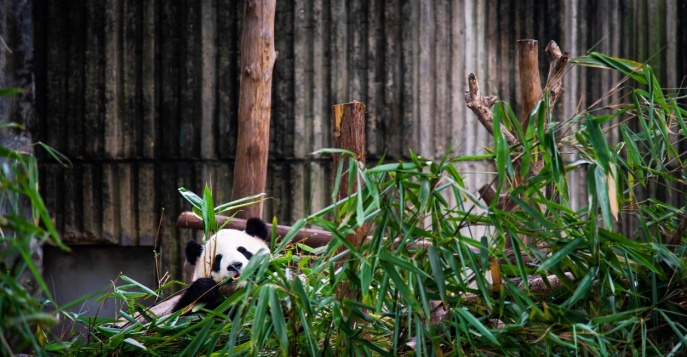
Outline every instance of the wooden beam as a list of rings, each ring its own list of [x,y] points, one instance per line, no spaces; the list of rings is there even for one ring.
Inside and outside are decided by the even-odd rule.
[[[244,19],[241,43],[241,70],[236,157],[232,195],[234,200],[265,192],[268,155],[271,102],[271,88],[273,67],[278,54],[274,49],[274,24],[276,0],[252,0],[245,3]],[[244,208],[236,214],[239,218],[262,217],[263,206],[261,202]]]
[[[311,247],[320,247],[328,244],[332,237],[332,233],[322,230],[303,228],[295,236],[292,243],[301,243]],[[187,228],[199,230],[203,230],[203,223],[202,218],[192,212],[187,211],[181,213],[177,219],[177,227],[182,228]],[[233,218],[216,214],[215,218],[218,226],[230,229],[244,230],[246,225],[246,219]],[[284,237],[291,228],[290,226],[277,225],[276,232],[279,237]],[[268,231],[272,231],[273,226],[267,222]]]

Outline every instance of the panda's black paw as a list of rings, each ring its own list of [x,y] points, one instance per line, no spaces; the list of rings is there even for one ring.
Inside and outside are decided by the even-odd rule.
[[[201,278],[196,280],[190,285],[176,304],[171,312],[175,312],[184,308],[195,302],[201,302],[205,303],[205,309],[214,309],[221,304],[221,295],[219,292],[219,285],[209,278]]]

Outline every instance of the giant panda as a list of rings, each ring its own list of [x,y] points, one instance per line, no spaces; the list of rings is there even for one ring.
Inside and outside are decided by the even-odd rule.
[[[250,258],[261,250],[265,250],[269,255],[270,249],[266,241],[268,237],[268,230],[266,225],[260,218],[249,218],[246,223],[245,231],[230,229],[221,229],[203,245],[194,240],[190,240],[185,247],[186,260],[194,269],[194,274],[191,285],[187,288],[171,312],[175,312],[188,306],[195,302],[203,302],[208,309],[213,309],[221,304],[223,295],[220,291],[220,283],[230,278],[222,287],[222,290],[232,292],[241,287],[237,285],[236,281],[247,265]]]

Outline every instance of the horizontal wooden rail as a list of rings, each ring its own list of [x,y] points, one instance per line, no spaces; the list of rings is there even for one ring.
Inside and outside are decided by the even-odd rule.
[[[299,231],[293,239],[293,243],[301,243],[314,248],[326,245],[332,240],[332,233],[322,230],[304,228]],[[187,228],[200,230],[204,229],[202,218],[190,211],[185,211],[180,214],[177,220],[177,227],[182,228]],[[232,218],[225,216],[217,215],[215,218],[218,226],[224,225],[224,228],[244,230],[246,226],[246,219]],[[284,237],[291,228],[290,226],[277,225],[276,232],[279,237]],[[267,223],[268,231],[273,229],[271,224]]]

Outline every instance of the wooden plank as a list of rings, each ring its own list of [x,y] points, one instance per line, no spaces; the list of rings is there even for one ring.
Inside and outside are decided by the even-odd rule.
[[[435,139],[434,145],[429,154],[434,158],[442,158],[454,138],[450,135],[449,124],[449,115],[448,110],[450,106],[449,85],[449,63],[451,55],[450,48],[450,9],[447,2],[439,1],[435,3],[434,15],[435,29],[435,51],[433,61],[434,71],[433,75],[434,79],[434,115],[428,119],[434,121],[434,129],[432,135]]]
[[[371,1],[366,3],[366,9],[363,11],[368,15],[366,21],[368,28],[365,38],[367,51],[367,59],[365,64],[367,71],[366,90],[367,94],[366,98],[368,114],[366,118],[367,149],[368,155],[378,157],[384,150],[380,144],[380,134],[377,129],[377,123],[381,118],[381,113],[383,109],[383,83],[381,77],[384,72],[382,59],[384,54],[383,11],[383,2]]]
[[[468,89],[467,75],[470,73],[478,73],[479,65],[479,58],[477,58],[477,36],[476,32],[481,30],[476,27],[476,19],[472,16],[475,5],[475,0],[467,0],[464,6],[462,22],[462,26],[464,33],[464,44],[463,53],[465,54],[464,61],[465,68],[462,72],[464,73],[463,92]],[[476,133],[480,130],[484,130],[479,124],[474,114],[467,112],[464,120],[460,129],[461,138],[464,139],[464,144],[468,154],[472,154],[475,149],[479,148],[476,138]],[[473,175],[467,177],[466,183],[470,188],[475,186]],[[475,169],[471,167],[469,170]]]
[[[117,216],[119,210],[117,206],[119,197],[118,190],[118,180],[116,173],[115,165],[111,163],[104,163],[102,166],[101,186],[102,184],[102,209],[101,213],[102,217],[102,241],[112,244],[120,244],[120,233],[119,220]]]
[[[366,60],[367,52],[365,37],[367,30],[367,24],[363,2],[368,2],[363,0],[352,0],[348,2],[347,14],[348,42],[347,46],[349,73],[348,90],[347,88],[348,96],[347,101],[355,100],[360,101],[365,100],[367,95],[366,91],[367,87],[365,84],[367,80]]]
[[[680,21],[678,10],[677,0],[665,0],[665,32],[666,36],[665,49],[665,67],[666,72],[665,85],[669,88],[677,88],[678,84],[678,79],[684,77],[679,75],[670,75],[671,71],[680,69],[677,65],[678,61],[677,52],[677,41],[678,25]]]
[[[118,227],[119,239],[119,244],[125,246],[135,246],[139,244],[138,239],[138,221],[136,218],[136,201],[138,197],[135,192],[133,163],[117,163],[114,168],[117,181],[116,191],[117,195],[116,208],[115,206]]]
[[[83,243],[83,238],[80,233],[82,230],[82,220],[80,216],[81,208],[80,192],[81,178],[81,165],[76,165],[71,168],[66,168],[61,166],[57,166],[57,173],[62,179],[60,188],[63,196],[62,215],[64,220],[64,224],[62,234],[69,241]]]
[[[298,13],[293,2],[278,1],[275,16],[275,48],[279,50],[279,55],[273,70],[274,78],[281,78],[272,82],[272,107],[280,109],[272,111],[270,127],[270,157],[294,157],[296,151],[304,148],[304,139],[299,142],[294,141],[295,136],[301,135],[295,123],[299,118],[294,112],[305,107],[299,107],[296,103],[301,93],[294,89],[298,76],[298,69],[294,62],[296,54],[295,43],[305,40],[300,36],[294,36],[294,28],[300,26],[293,20]],[[308,78],[299,80],[307,80]]]
[[[159,151],[159,159],[170,159],[179,157],[179,137],[180,129],[179,122],[180,74],[179,61],[181,47],[176,39],[180,38],[179,25],[176,20],[178,8],[171,2],[159,2],[157,11],[159,15],[158,29],[159,39],[159,52],[166,55],[157,57],[156,70],[156,80],[158,84],[159,96],[159,120],[158,127],[165,130],[160,130],[160,147],[165,149]]]
[[[289,202],[289,214],[292,221],[294,221],[305,216],[305,208],[304,195],[299,193],[306,192],[306,174],[304,166],[302,163],[289,163],[289,185],[292,191],[288,192]]]
[[[648,55],[649,63],[654,71],[655,76],[662,85],[666,84],[667,74],[665,68],[666,61],[665,57],[666,53],[665,49],[666,45],[666,17],[665,0],[660,1],[647,1],[647,6],[646,21],[639,26],[646,28],[646,32],[648,36]],[[656,19],[661,19],[661,21],[656,21]]]
[[[160,211],[157,199],[158,188],[155,183],[156,177],[155,165],[151,163],[137,163],[135,186],[135,204],[137,227],[138,246],[154,246],[157,235],[157,231],[160,220]]]
[[[82,30],[85,34],[85,43],[84,70],[85,76],[84,81],[84,93],[83,141],[82,141],[84,157],[90,159],[101,158],[104,144],[103,131],[104,126],[103,119],[104,113],[102,81],[104,77],[100,62],[102,54],[100,43],[99,34],[102,30],[102,26],[104,19],[104,2],[97,0],[88,0],[85,5],[87,14],[85,20],[86,28]]]
[[[329,109],[332,104],[330,82],[326,56],[329,46],[328,39],[330,35],[327,17],[327,13],[323,8],[324,4],[320,1],[311,1],[313,27],[312,28],[312,83],[313,87],[312,100],[312,133],[311,150],[315,151],[329,146],[331,142],[331,128],[329,119]],[[292,217],[293,220],[300,217]]]
[[[145,2],[141,9],[141,20],[140,57],[140,95],[138,99],[140,102],[140,123],[139,140],[140,150],[138,156],[147,159],[151,159],[155,157],[158,130],[156,126],[158,111],[156,97],[157,90],[156,81],[156,71],[159,70],[156,66],[156,48],[157,44],[156,33],[156,19],[155,2]]]
[[[284,222],[290,222],[288,215],[289,214],[290,190],[288,177],[285,176],[288,174],[288,167],[282,164],[276,164],[272,162],[269,165],[269,173],[267,182],[268,192],[270,192],[270,196],[265,202],[265,212],[266,222],[271,221],[271,219],[275,217]]]
[[[121,58],[119,70],[121,77],[121,87],[116,95],[121,96],[120,102],[122,106],[120,111],[122,158],[128,158],[135,157],[138,153],[138,135],[141,126],[137,84],[140,71],[139,56],[136,43],[140,40],[140,27],[141,19],[140,2],[135,0],[121,1],[120,12],[117,16],[121,17],[118,30],[121,31],[121,54],[115,54]]]
[[[342,103],[350,100],[348,90],[348,81],[350,77],[348,59],[349,61],[348,52],[348,15],[345,2],[335,2],[329,6],[330,14],[329,22],[330,28],[329,34],[330,70],[329,75],[330,77],[331,103]]]
[[[41,195],[53,218],[53,223],[56,230],[61,235],[64,231],[64,190],[62,189],[63,181],[63,176],[60,171],[62,170],[60,166],[51,162],[50,164],[42,164],[39,169],[39,178],[41,185]],[[64,241],[68,244],[68,241],[63,236]]]
[[[291,109],[285,102],[281,104],[292,110],[293,120],[293,133],[292,137],[293,147],[293,158],[302,159],[306,158],[311,147],[309,143],[312,138],[311,132],[312,128],[312,96],[313,92],[311,75],[308,69],[312,69],[313,61],[311,54],[311,41],[310,32],[307,28],[311,26],[310,22],[308,9],[310,4],[304,0],[295,1],[293,23],[293,70],[294,74],[292,78],[293,82],[294,104]],[[288,115],[292,114],[281,110],[277,112]],[[280,118],[280,121],[286,121],[286,118]]]
[[[119,30],[122,21],[119,2],[111,0],[105,2],[104,35],[104,48],[105,52],[103,57],[105,78],[104,79],[104,125],[103,129],[104,139],[104,149],[105,157],[110,158],[122,158],[123,152],[123,123],[121,98],[120,91],[122,90],[121,71],[121,63],[122,59],[120,31]]]
[[[418,40],[419,28],[420,6],[419,2],[404,2],[401,7],[401,51],[402,65],[401,69],[402,97],[404,102],[400,104],[400,112],[403,118],[398,130],[401,130],[400,147],[403,156],[407,155],[408,150],[412,148],[415,150],[420,147],[417,142],[419,121],[419,88],[418,84],[419,74],[419,49]]]
[[[306,213],[309,214],[322,210],[327,206],[333,203],[331,197],[332,182],[330,178],[332,175],[332,166],[328,159],[308,162],[309,184],[309,189],[305,192],[308,204],[307,205]],[[295,217],[296,219],[301,217]]]
[[[451,119],[449,132],[455,143],[454,152],[461,155],[470,153],[474,148],[466,145],[466,138],[463,129],[464,123],[470,120],[472,113],[468,113],[463,98],[463,93],[468,88],[466,80],[467,74],[473,69],[467,69],[465,62],[466,53],[464,45],[465,18],[463,12],[465,8],[462,4],[454,3],[451,7],[451,21],[450,34],[451,38],[450,77],[452,98],[451,101]]]
[[[410,147],[416,148],[416,153],[431,158],[434,154],[433,149],[435,146],[435,130],[434,132],[436,109],[436,96],[435,87],[431,78],[435,80],[435,65],[434,60],[436,56],[435,50],[436,46],[435,39],[435,15],[433,5],[425,1],[420,3],[419,12],[419,37],[417,41],[418,44],[419,54],[417,66],[419,72],[415,78],[418,86],[417,98],[418,102],[418,110],[417,125],[415,126],[416,134],[414,145]]]
[[[177,190],[179,186],[189,187],[188,185],[189,181],[184,181],[184,176],[182,176],[177,168],[177,163],[173,161],[164,161],[159,163],[155,167],[155,181],[157,189],[157,195],[156,199],[159,205],[161,212],[161,223],[159,233],[159,249],[161,260],[161,264],[160,271],[169,273],[171,277],[178,279],[182,278],[183,247],[188,239],[184,239],[175,227],[176,219],[179,213],[184,210],[190,209],[191,205],[188,203],[180,205],[180,196]],[[176,178],[175,180],[169,180],[170,176]],[[187,234],[190,239],[192,234]]]
[[[59,2],[51,2],[48,11],[47,27],[45,35],[47,39],[46,48],[46,69],[47,73],[44,85],[45,95],[44,116],[45,124],[39,127],[41,141],[54,148],[66,148],[66,125],[61,125],[67,120],[66,111],[66,65],[67,55],[65,50],[67,46],[67,3]]]
[[[217,33],[217,3],[211,0],[203,0],[200,4],[200,63],[202,67],[201,74],[200,119],[201,117],[200,132],[200,157],[203,159],[213,159],[217,157],[216,138],[215,134],[216,116],[215,117],[217,99],[216,95],[217,89],[217,48],[216,44],[218,40]]]
[[[384,40],[383,55],[384,66],[383,79],[383,108],[380,114],[379,122],[381,126],[380,135],[384,138],[382,144],[389,158],[401,159],[407,153],[408,147],[404,146],[404,136],[406,115],[413,115],[404,111],[403,94],[411,90],[405,86],[412,84],[412,78],[404,76],[412,74],[405,71],[412,62],[404,56],[411,55],[412,48],[407,49],[401,44],[405,41],[403,38],[404,20],[400,0],[389,0],[384,7],[384,24],[383,35]],[[408,96],[407,104],[412,104],[412,96]],[[403,80],[409,79],[410,83]]]
[[[99,164],[84,164],[82,167],[82,185],[81,189],[82,205],[81,217],[83,230],[83,234],[89,241],[97,241],[102,235],[102,208],[103,204],[102,195],[102,186],[100,176],[102,171]]]
[[[218,21],[217,25],[218,39],[223,39],[217,43],[217,74],[218,78],[217,87],[217,124],[216,133],[219,159],[226,160],[234,157],[234,152],[236,145],[236,129],[238,106],[238,69],[239,65],[238,46],[238,38],[240,31],[239,25],[241,21],[243,2],[217,2],[217,15]]]
[[[66,94],[66,117],[78,123],[83,121],[83,110],[84,106],[83,97],[83,91],[84,51],[85,33],[83,30],[83,22],[85,19],[85,6],[74,6],[69,2],[67,13],[68,18],[67,25],[67,35],[69,38],[65,61],[67,63],[66,74],[67,93]],[[67,139],[64,153],[72,158],[81,158],[83,154],[82,150],[84,141],[88,139],[83,136],[83,125],[72,125],[65,133]]]
[[[201,29],[199,25],[200,17],[200,1],[190,1],[179,7],[179,25],[182,30],[180,34],[182,41],[179,60],[180,64],[179,110],[180,136],[179,153],[181,158],[197,158],[201,148],[201,130],[206,124],[197,125],[198,117],[202,118],[200,109],[201,103],[197,88],[201,86],[202,73],[200,69],[202,64],[201,51]]]

